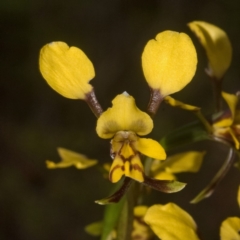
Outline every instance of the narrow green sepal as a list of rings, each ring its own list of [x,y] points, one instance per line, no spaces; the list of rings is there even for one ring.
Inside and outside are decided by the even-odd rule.
[[[100,200],[96,200],[95,203],[102,205],[110,204],[119,202],[124,195],[126,193],[130,186],[132,182],[132,179],[125,177],[125,178],[121,187],[115,192],[110,196],[102,199]]]
[[[199,141],[212,139],[211,138],[211,137],[208,133],[203,125],[200,121],[195,121],[177,129],[168,134],[160,140],[160,143],[166,151],[172,150],[172,149]]]
[[[233,163],[235,157],[234,150],[235,149],[231,148],[230,147],[228,155],[222,166],[210,182],[194,199],[190,201],[190,203],[195,204],[206,198],[210,197],[215,190],[217,186],[224,177],[231,167]]]
[[[144,175],[144,180],[143,184],[158,191],[164,192],[167,193],[173,193],[181,191],[186,185],[186,183],[178,182],[180,181],[170,180],[159,180],[155,179],[145,176]]]

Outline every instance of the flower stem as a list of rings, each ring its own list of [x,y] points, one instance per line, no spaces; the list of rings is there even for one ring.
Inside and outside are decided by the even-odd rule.
[[[93,90],[84,96],[86,96],[85,100],[94,114],[97,118],[102,114],[103,110],[101,106],[98,101],[94,91],[94,89],[91,89]]]
[[[149,103],[147,109],[148,113],[153,117],[156,113],[163,99],[163,96],[161,94],[159,89],[156,89],[150,88],[150,94],[151,92]]]

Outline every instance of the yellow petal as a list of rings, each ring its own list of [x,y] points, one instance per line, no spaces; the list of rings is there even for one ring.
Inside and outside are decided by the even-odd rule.
[[[231,44],[227,35],[223,30],[216,26],[212,24],[206,22],[200,21],[194,21],[188,24],[188,25],[198,38],[206,51],[207,57],[208,57],[209,65],[208,74],[213,77],[216,77],[217,79],[221,79],[230,65],[232,57],[232,49]]]
[[[144,205],[141,205],[134,207],[134,216],[137,217],[142,217],[146,214],[148,207]]]
[[[145,214],[147,211],[148,207],[146,206],[141,205],[134,208],[134,215],[133,228],[131,236],[131,240],[149,240],[153,238],[153,233],[149,227],[149,226],[144,223],[143,218]]]
[[[170,105],[174,107],[178,107],[185,110],[194,111],[199,111],[200,109],[200,108],[195,106],[186,104],[182,102],[178,101],[175,99],[169,96],[168,96],[164,98],[164,101]]]
[[[154,232],[160,239],[169,240],[183,240],[188,239],[195,240],[199,240],[199,239],[196,233],[196,225],[194,221],[190,215],[182,209],[173,203],[169,203],[165,205],[154,205],[149,208],[144,218],[144,220],[151,228]]]
[[[175,175],[169,172],[162,171],[160,172],[155,175],[154,174],[154,179],[163,180],[176,180],[176,179]]]
[[[51,161],[48,160],[46,161],[47,167],[52,169],[57,168],[64,168],[72,166],[74,166],[78,169],[85,169],[97,164],[97,160],[89,159],[86,156],[73,151],[68,150],[63,148],[58,148],[58,152],[61,158],[61,160],[59,163],[55,163]]]
[[[96,129],[98,136],[105,139],[113,137],[116,132],[121,131],[131,131],[136,133],[139,135],[145,135],[151,132],[153,127],[153,122],[149,115],[142,111],[137,108],[135,101],[133,97],[124,92],[124,93],[116,96],[112,101],[113,107],[102,113],[97,122],[97,127]]]
[[[127,159],[131,157],[135,154],[132,148],[129,144],[130,143],[124,143],[121,150],[121,154],[120,152],[121,156],[122,156],[126,159]]]
[[[116,155],[116,157],[115,157],[109,173],[109,177],[110,181],[114,183],[119,181],[123,175],[124,175],[133,179],[137,181],[142,182],[144,181],[143,172],[143,167],[140,159],[138,155],[136,155],[129,159],[130,160],[125,159],[123,160],[120,156]]]
[[[238,102],[238,97],[236,95],[227,93],[226,92],[222,92],[222,96],[226,102],[231,112],[231,116],[229,117],[224,118],[219,121],[214,123],[214,127],[228,127],[232,125],[234,120],[235,120],[235,115]]]
[[[190,172],[198,172],[202,164],[203,159],[206,153],[205,151],[201,152],[195,151],[187,151],[189,152],[185,152],[168,157],[167,161],[165,162],[167,166],[167,168],[166,170],[171,173]]]
[[[109,174],[109,180],[114,183],[118,182],[122,177],[125,173],[124,168],[124,163],[121,157],[117,155],[115,156],[117,157],[115,157],[110,169]]]
[[[147,81],[150,87],[154,89],[159,89],[162,96],[164,97],[175,92],[179,91],[187,85],[191,80],[195,73],[196,69],[197,60],[197,56],[195,48],[190,38],[184,33],[180,33],[172,31],[165,31],[158,34],[154,40],[150,40],[145,47],[142,56],[142,65],[144,74]]]
[[[140,152],[144,155],[155,159],[162,160],[166,159],[166,153],[164,149],[157,141],[147,138],[139,138],[138,141],[135,142],[134,147]]]
[[[88,225],[83,229],[88,233],[88,234],[92,236],[96,236],[96,237],[101,235],[102,233],[103,226],[103,222],[101,221],[97,222],[95,222]]]
[[[237,196],[237,201],[240,208],[240,187],[239,185]]]
[[[240,145],[239,141],[237,137],[231,128],[228,128],[228,131],[231,136],[233,141],[235,145],[235,147],[238,151]]]
[[[239,236],[240,226],[240,218],[236,217],[229,217],[231,218],[227,218],[224,222],[223,220],[220,230],[220,232],[221,240],[240,240],[240,234]]]
[[[43,77],[52,88],[57,92],[67,98],[74,99],[84,99],[86,94],[92,90],[92,86],[88,83],[95,75],[94,68],[91,62],[88,58],[83,51],[75,47],[69,47],[66,43],[62,42],[53,42],[46,45],[41,49],[39,62],[40,66],[40,70]]]
[[[140,159],[139,155],[135,155],[130,161],[128,166],[129,170],[127,174],[125,175],[139,182],[143,182],[144,181],[143,172],[144,171],[143,166]],[[125,172],[127,169],[126,163],[128,163],[128,160],[125,164],[125,170],[126,168]]]

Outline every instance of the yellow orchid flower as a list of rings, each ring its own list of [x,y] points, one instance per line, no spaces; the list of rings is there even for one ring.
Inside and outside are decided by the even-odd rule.
[[[208,58],[209,64],[207,71],[208,75],[215,78],[220,80],[223,76],[229,67],[231,63],[232,57],[232,49],[230,41],[226,33],[220,28],[212,24],[202,21],[193,21],[188,24],[189,28],[193,31],[200,41],[206,52]]]
[[[110,181],[114,182],[118,182],[123,175],[134,179],[140,182],[144,182],[143,167],[140,157],[140,153],[149,157],[161,160],[166,159],[166,154],[163,148],[158,142],[151,139],[138,137],[151,133],[153,126],[153,122],[149,115],[141,111],[136,107],[134,98],[124,91],[124,93],[116,96],[112,102],[113,106],[101,114],[97,122],[96,130],[99,137],[106,139],[113,138],[111,141],[111,153],[113,160],[109,175]]]
[[[201,152],[195,151],[189,151],[187,152],[179,153],[169,157],[163,162],[159,161],[154,161],[151,167],[151,171],[153,176],[155,179],[170,180],[176,180],[176,178],[175,174],[183,172],[194,172],[192,173],[198,172],[202,164],[203,159],[206,153],[205,151]]]
[[[169,203],[165,205],[159,205],[161,204],[151,206],[146,213],[144,217],[144,221],[148,224],[153,231],[160,239],[167,240],[184,240],[182,239],[200,240],[196,233],[197,229],[196,224],[191,216],[185,211],[173,203]]]
[[[94,68],[91,61],[88,58],[83,51],[76,47],[69,47],[66,43],[62,42],[53,42],[46,45],[41,49],[39,63],[40,67],[40,71],[43,77],[52,88],[57,92],[63,96],[67,98],[74,99],[85,99],[86,95],[91,92],[92,86],[88,82],[93,79],[95,75]]]
[[[239,104],[239,99],[238,92],[236,95],[227,93],[226,92],[222,92],[222,96],[226,102],[228,106],[230,111],[223,112],[218,118],[214,119],[213,126],[214,130],[213,134],[218,137],[222,138],[235,144],[235,149],[239,149],[240,142],[239,144],[240,132],[240,112],[238,104]]]
[[[76,152],[62,148],[58,148],[57,150],[61,158],[61,160],[59,163],[55,163],[52,161],[46,160],[47,168],[51,169],[60,168],[64,168],[72,166],[74,166],[78,169],[85,169],[95,165],[96,163],[97,165],[97,160],[93,159],[88,159],[86,156]]]
[[[146,45],[142,54],[142,65],[145,78],[150,87],[155,90],[159,90],[163,99],[166,96],[181,90],[183,88],[191,81],[194,75],[196,70],[197,60],[197,56],[195,48],[190,38],[184,33],[180,33],[172,31],[165,31],[158,34],[155,39],[150,40]]]

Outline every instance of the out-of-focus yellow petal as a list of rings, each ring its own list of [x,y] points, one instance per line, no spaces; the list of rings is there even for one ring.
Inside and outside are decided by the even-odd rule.
[[[227,93],[226,92],[222,92],[222,96],[228,105],[229,108],[231,112],[232,122],[234,121],[235,117],[236,110],[238,102],[238,97],[236,95]]]
[[[194,111],[198,111],[201,109],[198,107],[186,104],[175,99],[169,96],[168,96],[164,98],[164,101],[170,105],[174,107],[178,107],[185,110]]]
[[[184,239],[199,240],[199,239],[196,233],[196,229],[197,227],[194,221],[190,215],[182,209],[173,203],[169,203],[165,205],[154,205],[149,208],[144,218],[144,220],[151,228],[154,232],[160,239],[169,240],[182,240]]]
[[[142,182],[144,181],[143,173],[144,169],[139,156],[137,153],[130,161],[125,162],[125,174],[126,176],[131,178],[137,181]]]
[[[56,91],[60,94],[67,98],[74,99],[84,99],[86,94],[92,90],[92,86],[88,82],[93,79],[95,75],[94,68],[91,61],[88,58],[83,51],[78,48],[74,47],[69,47],[66,43],[62,42],[53,42],[46,45],[41,49],[40,53],[40,57],[39,61],[41,74],[50,86]]]
[[[95,165],[96,163],[97,165],[97,160],[93,159],[88,159],[86,156],[73,151],[62,148],[58,148],[58,152],[61,158],[61,160],[59,163],[55,163],[51,161],[47,160],[46,163],[48,168],[52,169],[57,168],[64,168],[72,166],[74,166],[78,169],[85,169]]]
[[[153,233],[150,228],[143,220],[143,218],[147,211],[148,207],[143,205],[138,206],[134,207],[134,215],[133,228],[131,236],[131,240],[149,240],[153,238]]]
[[[155,39],[149,41],[146,45],[143,52],[142,57],[142,65],[144,74],[147,81],[150,87],[154,89],[159,89],[161,94],[163,97],[181,90],[183,88],[190,82],[194,75],[196,70],[197,60],[197,56],[195,48],[190,38],[184,33],[180,33],[172,31],[165,31],[158,34]]]
[[[222,92],[222,96],[226,102],[231,112],[231,116],[229,117],[224,118],[219,121],[214,123],[214,127],[230,127],[233,123],[235,119],[236,115],[236,113],[238,102],[238,96],[224,92]],[[236,120],[238,120],[237,118]],[[237,117],[238,119],[238,116]]]
[[[142,217],[146,214],[148,207],[144,205],[141,205],[134,207],[134,216],[137,217]]]
[[[171,173],[190,172],[198,172],[202,164],[203,159],[206,153],[205,151],[201,152],[195,151],[189,151],[187,152],[180,153],[169,157],[168,158],[166,162],[167,166],[166,171],[170,172]]]
[[[152,139],[146,138],[139,138],[138,141],[135,142],[134,147],[140,152],[144,155],[155,159],[162,160],[166,159],[166,153],[163,147],[156,141]]]
[[[153,179],[166,180],[176,180],[176,176],[173,174],[169,172],[162,171],[153,176],[155,178]]]
[[[239,141],[237,137],[231,128],[228,128],[228,131],[231,136],[237,150],[238,150],[240,145]]]
[[[231,44],[227,35],[223,30],[216,26],[212,24],[206,22],[200,21],[194,21],[188,24],[188,25],[198,38],[205,49],[209,61],[209,65],[208,74],[213,77],[216,77],[217,79],[221,79],[230,65],[232,57],[232,49]]]
[[[222,138],[228,141],[232,141],[234,144],[236,149],[239,149],[240,145],[239,141],[234,131],[233,131],[231,127],[216,127],[214,123],[214,134],[217,138],[218,137]]]
[[[136,107],[135,101],[133,97],[124,92],[124,93],[116,96],[112,101],[113,107],[102,113],[97,122],[97,127],[96,129],[98,136],[105,139],[113,137],[116,132],[121,131],[130,131],[134,132],[139,135],[145,135],[151,132],[153,127],[153,122],[149,115],[143,112]]]
[[[224,221],[223,221],[221,225],[220,232],[221,240],[240,240],[240,234],[239,236],[240,226],[240,218],[236,217],[231,217],[229,218],[228,218]]]
[[[101,221],[97,222],[95,222],[90,224],[86,226],[84,230],[90,235],[92,236],[96,236],[96,237],[101,235],[102,233],[103,226],[103,222]]]

